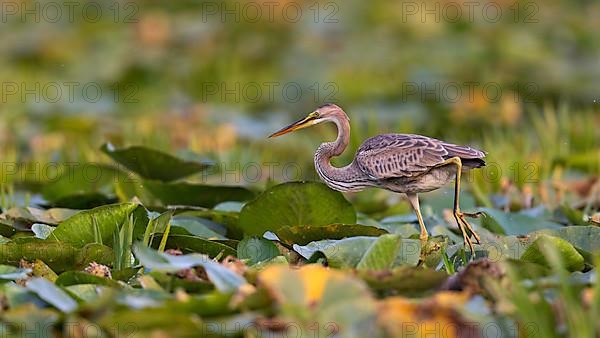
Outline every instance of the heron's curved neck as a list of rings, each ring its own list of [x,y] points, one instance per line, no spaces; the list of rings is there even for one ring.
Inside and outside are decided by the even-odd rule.
[[[320,154],[322,159],[327,161],[329,164],[329,160],[333,157],[341,155],[347,147],[349,143],[350,139],[350,128],[349,119],[342,117],[337,117],[331,121],[336,124],[338,136],[334,142],[328,142],[321,144],[316,154]]]
[[[338,168],[331,165],[330,161],[332,157],[341,155],[349,144],[350,134],[350,127],[348,119],[344,117],[340,117],[331,120],[336,124],[338,131],[337,139],[333,142],[322,143],[317,150],[314,159],[316,171],[320,177],[327,185],[333,189],[341,191],[357,191],[369,185],[368,180],[361,171],[357,169],[354,161],[348,165]]]

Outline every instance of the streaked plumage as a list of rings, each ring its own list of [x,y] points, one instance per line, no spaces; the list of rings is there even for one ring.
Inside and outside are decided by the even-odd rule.
[[[445,161],[453,157],[459,157],[462,161],[464,170],[484,166],[485,162],[481,159],[486,156],[483,152],[466,146],[460,146],[424,136],[409,134],[383,134],[368,139],[360,146],[354,158],[358,166],[363,172],[381,185],[392,191],[403,193],[415,193],[432,191],[444,185],[454,177],[455,169],[450,165],[442,165]]]
[[[330,158],[341,155],[348,145],[350,128],[348,117],[341,108],[333,104],[327,104],[320,107],[305,118],[275,133],[271,137],[277,136],[323,122],[330,121],[337,125],[338,135],[335,141],[321,144],[317,150],[314,159],[316,171],[320,177],[330,188],[340,191],[359,191],[369,187],[378,187],[407,195],[418,216],[422,238],[427,239],[427,233],[421,217],[417,193],[432,191],[441,187],[456,177],[454,216],[466,242],[473,251],[472,245],[463,226],[469,229],[479,243],[479,238],[464,218],[464,214],[459,210],[458,197],[460,178],[457,168],[462,168],[463,171],[484,166],[485,153],[474,148],[449,143],[436,139],[420,135],[408,134],[383,134],[367,139],[358,149],[354,159],[349,165],[339,168],[330,165]]]

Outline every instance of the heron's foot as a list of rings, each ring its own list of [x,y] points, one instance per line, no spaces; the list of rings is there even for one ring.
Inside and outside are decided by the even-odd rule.
[[[465,217],[468,214],[463,213],[459,210],[454,210],[454,217],[458,225],[458,226],[462,233],[464,242],[466,246],[468,245],[471,252],[472,256],[474,256],[475,252],[473,244],[470,237],[471,237],[467,230],[473,235],[477,244],[480,244],[481,241],[479,236],[474,230],[470,224],[466,221]]]
[[[471,214],[467,213],[464,213],[459,210],[455,212],[455,218],[461,223],[460,226],[462,227],[464,226],[472,234],[475,239],[476,243],[479,244],[481,243],[481,240],[479,236],[474,230],[470,223],[465,219],[465,217],[469,217],[476,218],[486,214],[479,212]],[[467,237],[471,237],[469,236],[467,235]]]

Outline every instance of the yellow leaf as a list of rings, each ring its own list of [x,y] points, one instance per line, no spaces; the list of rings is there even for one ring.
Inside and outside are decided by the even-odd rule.
[[[464,333],[468,331],[468,336],[477,337],[477,333],[476,329],[473,325],[468,326],[456,309],[465,304],[469,297],[467,293],[447,292],[440,292],[431,297],[419,301],[407,299],[402,297],[390,297],[380,301],[378,320],[389,336],[431,337],[457,337],[458,332]]]

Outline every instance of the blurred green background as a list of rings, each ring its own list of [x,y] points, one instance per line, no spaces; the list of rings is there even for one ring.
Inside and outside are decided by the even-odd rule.
[[[35,163],[81,161],[108,162],[98,149],[105,141],[120,145],[142,144],[171,152],[187,149],[211,158],[226,170],[243,171],[249,162],[265,167],[258,181],[316,178],[312,166],[312,153],[323,139],[333,137],[333,131],[324,126],[276,140],[265,140],[266,135],[325,102],[335,102],[345,108],[353,124],[352,148],[337,163],[347,162],[362,139],[383,132],[421,133],[459,143],[468,142],[489,152],[490,168],[480,176],[481,189],[498,190],[508,181],[521,188],[567,172],[596,175],[600,158],[599,113],[600,103],[600,3],[593,1],[380,1],[208,1],[113,1],[104,2],[2,1],[0,71],[2,98],[0,105],[0,157],[4,163]],[[2,170],[2,182],[39,181],[47,179],[41,169],[30,169],[29,176]],[[217,176],[211,180],[229,184],[247,184],[247,177]],[[268,163],[275,162],[280,168],[269,174]],[[292,162],[295,172],[286,174],[284,166]]]

